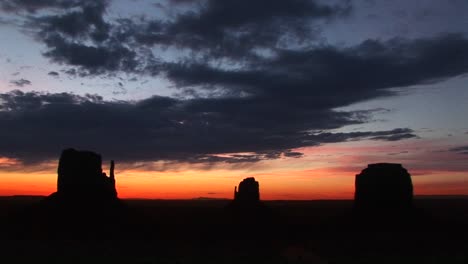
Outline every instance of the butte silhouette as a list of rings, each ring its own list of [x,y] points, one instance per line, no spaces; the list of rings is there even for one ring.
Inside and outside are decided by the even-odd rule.
[[[237,186],[235,187],[234,192],[234,202],[240,203],[243,204],[255,204],[260,202],[260,200],[259,183],[252,177],[248,178],[246,178],[241,182],[240,182],[238,190],[237,191]]]
[[[89,151],[80,151],[73,149],[65,149],[61,154],[58,164],[57,175],[57,191],[48,196],[39,203],[19,214],[13,219],[17,220],[16,224],[21,229],[14,232],[15,236],[51,238],[102,238],[106,239],[127,234],[133,228],[128,228],[129,218],[127,209],[117,196],[114,172],[114,161],[111,162],[109,177],[102,170],[102,159],[99,154]],[[119,229],[119,233],[114,232]]]
[[[413,188],[411,176],[405,168],[401,164],[385,163],[379,163],[375,164],[369,164],[367,168],[363,170],[360,174],[356,175],[355,182],[355,194],[354,205],[356,210],[362,212],[387,211],[404,211],[412,208],[413,192]]]
[[[235,187],[234,192],[234,199],[228,204],[227,209],[231,211],[237,217],[245,217],[249,218],[254,217],[264,217],[268,213],[268,209],[264,203],[260,200],[260,196],[259,183],[252,177],[248,177],[250,178],[246,178],[240,182],[238,187]]]
[[[226,230],[226,232],[230,232],[230,238],[235,240],[242,241],[243,246],[254,249],[259,245],[257,244],[267,245],[272,238],[278,236],[278,223],[276,222],[277,218],[273,211],[265,203],[260,200],[260,193],[259,182],[252,177],[249,177],[242,180],[237,187],[234,188],[234,198],[226,207],[229,218],[230,230]]]
[[[79,151],[71,148],[63,150],[59,160],[57,172],[58,173],[57,184],[57,191],[46,198],[45,203],[51,205],[62,207],[67,210],[84,209],[89,209],[106,210],[116,206],[120,203],[115,186],[114,161],[111,161],[109,177],[102,170],[102,159],[99,154],[89,151]]]

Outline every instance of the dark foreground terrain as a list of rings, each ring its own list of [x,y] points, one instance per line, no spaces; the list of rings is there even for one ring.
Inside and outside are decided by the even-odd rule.
[[[106,218],[102,218],[102,212],[83,211],[77,219],[75,214],[67,216],[67,212],[52,213],[39,206],[42,197],[2,197],[0,201],[1,232],[0,263],[302,263],[468,263],[468,198],[445,198],[415,199],[415,211],[401,215],[390,213],[359,215],[352,211],[353,201],[267,201],[263,212],[227,210],[228,200],[188,200],[182,201],[154,200],[123,200],[123,210],[108,213]]]

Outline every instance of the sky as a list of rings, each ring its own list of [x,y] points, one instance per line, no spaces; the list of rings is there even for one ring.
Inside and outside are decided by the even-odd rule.
[[[234,186],[247,176],[259,180],[262,199],[352,199],[354,192],[354,177],[370,163],[387,162],[400,163],[411,173],[416,195],[468,195],[468,34],[468,0],[394,0],[343,0],[323,1],[301,0],[102,0],[1,0],[0,8],[0,195],[47,195],[55,191],[57,160],[62,150],[70,147],[102,153],[105,171],[111,158],[116,161],[117,190],[121,198],[189,199],[199,197],[232,198]]]

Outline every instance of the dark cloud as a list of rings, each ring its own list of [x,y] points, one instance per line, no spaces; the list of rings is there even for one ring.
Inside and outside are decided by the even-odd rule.
[[[18,87],[23,87],[27,85],[31,85],[32,84],[31,81],[24,79],[17,79],[19,80],[14,80],[10,81],[10,83]]]
[[[41,9],[57,8],[61,9],[66,8],[70,8],[82,5],[84,3],[93,2],[95,0],[3,0],[0,4],[0,9],[11,12],[25,11],[33,13]]]
[[[48,48],[42,55],[57,63],[72,66],[74,69],[68,69],[69,74],[74,72],[76,76],[107,74],[115,72],[136,72],[146,67],[154,72],[156,68],[146,65],[144,61],[154,64],[151,52],[143,47],[130,47],[128,43],[119,42],[115,33],[111,34],[111,30],[119,31],[119,27],[114,27],[104,19],[110,1],[105,0],[99,1],[46,0],[37,2],[24,0],[22,1],[9,1],[3,5],[10,7],[5,9],[22,9],[33,11],[40,9],[53,8],[47,12],[38,12],[34,15],[25,16],[26,21],[24,27],[28,32],[32,32],[38,40],[42,41]]]
[[[246,102],[242,99],[200,99],[182,100],[166,97],[154,97],[135,102],[115,101],[106,101],[98,96],[81,96],[65,93],[56,94],[14,91],[0,95],[0,125],[5,128],[0,131],[0,156],[20,159],[25,162],[37,162],[55,158],[63,148],[72,147],[97,150],[105,155],[125,162],[163,160],[196,163],[214,163],[225,162],[230,163],[249,162],[286,157],[298,157],[302,154],[291,150],[299,147],[314,146],[324,143],[366,139],[385,140],[414,137],[410,129],[397,129],[389,131],[340,133],[321,132],[325,129],[361,122],[350,113],[330,111],[316,114],[317,118],[301,115],[291,119],[297,109],[281,109],[265,112],[260,104],[250,105],[249,110],[232,112],[235,109],[242,109]]]
[[[367,139],[376,140],[395,141],[412,138],[418,138],[413,134],[413,130],[406,128],[399,128],[389,131],[365,132],[336,133],[320,133],[316,135],[322,142],[331,143],[347,141],[352,140],[358,140]]]
[[[84,38],[89,37],[95,41],[102,41],[107,38],[110,25],[104,21],[103,17],[109,1],[85,1],[80,3],[78,11],[70,11],[64,14],[60,14],[43,16],[33,19],[34,23],[42,29],[41,33],[46,40],[50,34],[60,34],[74,38]]]
[[[76,8],[45,15],[29,17],[28,30],[37,29],[36,37],[45,43],[49,49],[44,55],[53,61],[76,66],[82,70],[81,74],[99,74],[117,71],[145,71],[154,74],[159,73],[160,64],[149,48],[174,47],[182,49],[197,50],[196,53],[219,57],[229,57],[237,59],[241,57],[256,57],[256,49],[270,49],[296,43],[309,42],[316,34],[317,26],[310,22],[314,20],[342,16],[350,8],[344,0],[341,5],[332,6],[319,4],[313,1],[297,0],[286,2],[278,0],[270,1],[210,1],[200,1],[199,9],[180,13],[172,20],[120,18],[112,21],[104,21],[104,15],[110,1],[85,1],[81,2],[63,1]],[[56,1],[47,1],[43,6],[61,7],[66,4]],[[137,60],[141,65],[134,65]],[[116,64],[125,65],[117,68]],[[112,62],[108,61],[111,56]],[[130,60],[132,65],[128,66]]]
[[[53,61],[62,64],[74,66],[78,66],[81,74],[98,74],[107,73],[110,71],[135,71],[139,67],[136,53],[128,48],[118,44],[105,46],[90,46],[74,43],[56,35],[54,38],[49,38],[46,42],[49,47],[54,47],[47,51],[44,55]]]
[[[50,71],[48,74],[49,76],[53,76],[56,77],[60,75],[59,73],[54,71]]]
[[[166,65],[167,77],[182,88],[193,87],[200,89],[217,91],[221,89],[227,95],[236,96],[247,95],[260,97],[270,101],[287,101],[295,107],[304,107],[310,109],[329,109],[383,96],[396,95],[390,88],[409,86],[438,81],[468,72],[468,40],[460,35],[445,35],[434,38],[413,40],[394,39],[386,42],[368,41],[350,48],[341,49],[330,46],[323,46],[303,51],[282,50],[273,58],[258,60],[248,67],[233,70],[213,67],[206,63],[174,63]]]
[[[101,74],[118,71],[136,71],[139,63],[137,62],[140,56],[145,56],[148,61],[148,54],[137,48],[135,50],[112,38],[109,34],[111,26],[108,22],[104,21],[104,17],[109,1],[81,1],[77,2],[73,2],[74,9],[67,9],[67,11],[38,16],[31,16],[26,26],[29,28],[36,29],[36,37],[45,43],[48,49],[43,55],[52,61],[61,64],[74,66],[78,69],[71,69],[79,72],[79,76],[94,74]]]
[[[303,91],[318,91],[308,88],[312,86],[325,90],[331,87],[334,92],[345,92],[349,101],[353,103],[358,96],[359,100],[389,95],[387,88],[411,85],[454,76],[467,72],[467,40],[461,35],[452,34],[431,38],[411,40],[395,39],[384,42],[373,40],[364,41],[361,45],[345,48],[322,45],[317,45],[316,38],[322,24],[317,21],[337,18],[349,13],[351,9],[349,1],[337,1],[335,5],[325,5],[315,1],[299,0],[287,1],[208,0],[204,1],[169,1],[175,9],[182,3],[192,3],[197,9],[188,11],[182,11],[171,19],[165,20],[138,18],[122,18],[106,22],[104,17],[109,1],[84,1],[75,9],[50,15],[33,17],[29,26],[38,30],[37,37],[45,43],[49,49],[43,54],[54,62],[77,67],[81,76],[89,74],[105,74],[119,72],[132,72],[152,75],[165,74],[179,86],[194,86],[201,85],[207,87],[232,86],[231,91],[252,92],[251,86],[270,92],[285,91],[282,87],[296,87]],[[173,48],[177,51],[188,50],[191,56],[175,62],[167,62],[154,51],[165,47]],[[344,87],[357,87],[350,90]]]
[[[77,75],[77,70],[74,68],[71,68],[61,71],[68,75],[74,77]]]
[[[255,1],[241,0],[229,0],[223,1],[209,0],[207,1],[191,1],[197,3],[201,8],[197,11],[193,11],[179,14],[172,23],[150,23],[144,32],[139,35],[139,40],[145,43],[163,43],[168,42],[172,45],[191,48],[203,49],[212,55],[225,56],[241,56],[251,53],[253,48],[271,48],[285,45],[300,44],[316,37],[317,24],[313,20],[334,18],[347,14],[350,8],[346,1],[341,1],[339,5],[332,6],[317,3],[317,1],[299,0],[284,1],[280,0],[259,0]],[[189,1],[171,1],[176,4],[185,3]]]
[[[468,146],[459,146],[461,147],[457,147],[450,149],[450,151],[455,152],[460,154],[464,154],[468,155]]]
[[[387,153],[388,156],[395,156],[404,154],[408,154],[410,152],[408,151],[401,151],[399,152]]]
[[[299,158],[303,156],[303,153],[299,152],[291,151],[287,151],[282,154],[286,157]]]

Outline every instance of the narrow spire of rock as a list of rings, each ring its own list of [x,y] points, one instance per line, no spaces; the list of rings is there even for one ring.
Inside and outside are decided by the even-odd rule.
[[[111,160],[110,165],[110,179],[115,181],[114,169],[115,165],[114,160]]]

